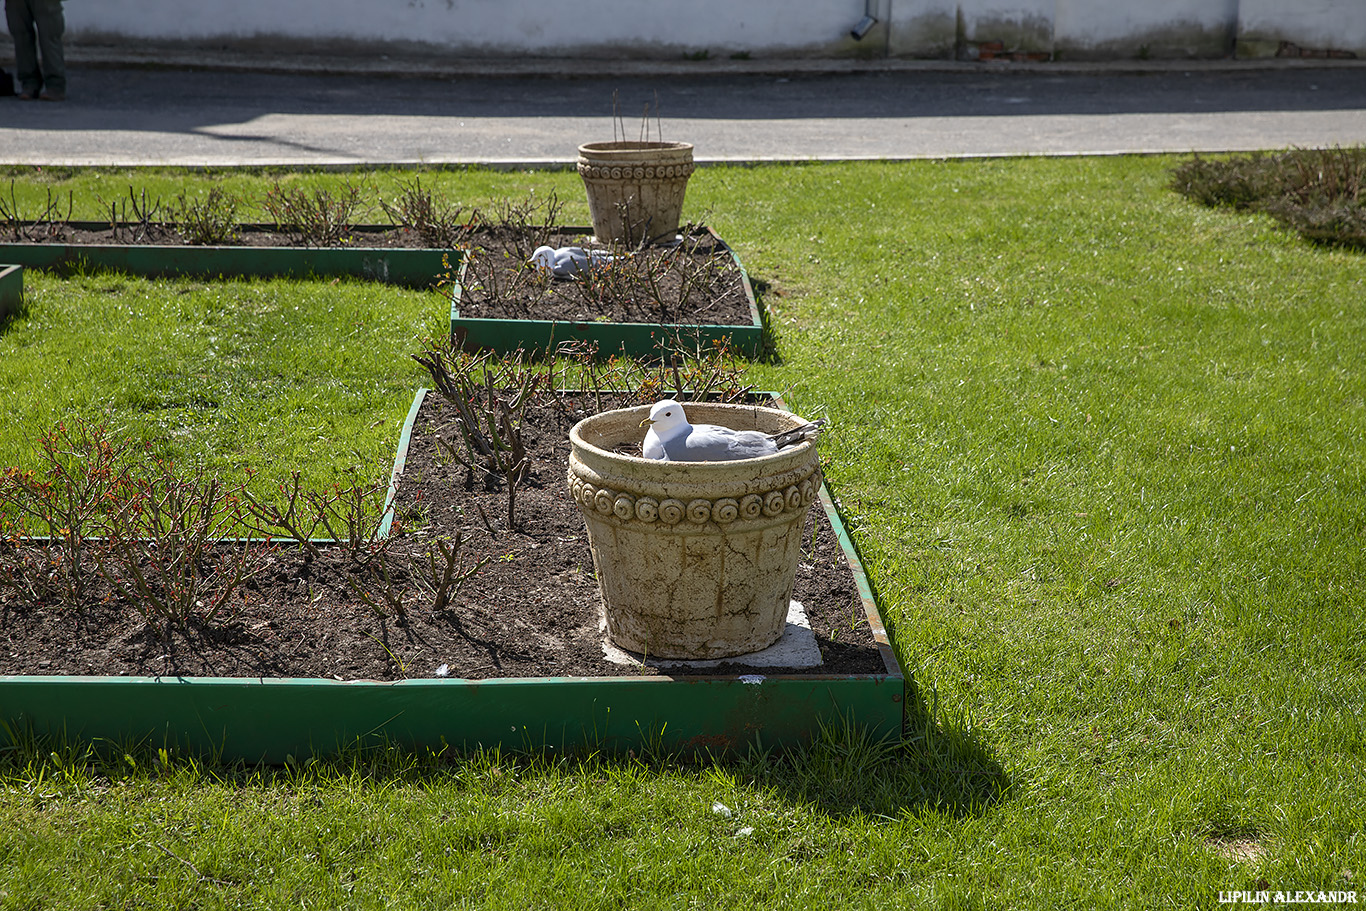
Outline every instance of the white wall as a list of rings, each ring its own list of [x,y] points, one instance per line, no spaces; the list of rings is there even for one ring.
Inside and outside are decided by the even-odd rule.
[[[1052,50],[1055,0],[958,0],[959,37],[969,51],[975,46],[1000,41],[1007,52],[1046,53]]]
[[[226,3],[188,2],[184,0],[67,0],[67,31],[73,41],[129,37],[171,42],[266,43],[294,42],[298,46],[365,43],[435,48],[475,54],[669,56],[706,51],[713,55],[736,53],[774,54],[835,53],[854,43],[848,32],[864,14],[865,0],[692,0],[664,4],[655,0],[297,0],[236,0]]]
[[[1359,57],[1366,57],[1366,2],[1346,0],[1295,0],[1294,4],[1282,0],[1241,0],[1238,13],[1239,56],[1274,55],[1282,42],[1290,42],[1305,50],[1340,51],[1352,52]]]
[[[748,0],[573,0],[259,0],[214,3],[191,0],[66,0],[68,39],[73,44],[121,43],[256,47],[267,50],[352,50],[368,54],[414,49],[464,55],[675,58],[685,54],[772,56],[970,56],[977,43],[1002,42],[1007,52],[1056,54],[1058,58],[1217,57],[1228,55],[1236,37],[1239,56],[1273,54],[1287,42],[1309,49],[1330,49],[1366,58],[1366,0]],[[848,32],[868,9],[880,23],[863,41],[853,41]]]
[[[1097,3],[1093,0],[1056,0],[1054,46],[1059,58],[1127,56],[1176,57],[1218,57],[1227,55],[1233,50],[1239,0],[1142,0],[1138,2]]]

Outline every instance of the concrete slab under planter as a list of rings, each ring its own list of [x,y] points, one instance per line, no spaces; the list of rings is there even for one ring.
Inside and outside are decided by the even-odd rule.
[[[283,763],[289,758],[328,753],[359,743],[386,742],[409,748],[497,748],[516,751],[637,750],[649,746],[671,751],[722,753],[760,747],[793,747],[809,742],[826,725],[848,721],[887,741],[902,736],[906,684],[862,566],[824,486],[819,497],[854,577],[862,607],[883,659],[884,673],[855,675],[790,674],[726,676],[631,676],[586,678],[414,679],[390,682],[357,680],[169,677],[0,676],[0,746],[29,732],[81,741],[148,742],[232,761]],[[400,439],[392,478],[400,476],[424,389],[417,394]]]
[[[750,667],[791,669],[817,667],[823,662],[820,650],[803,605],[793,600],[789,605],[784,631],[778,641],[763,650],[742,656],[743,663]],[[649,666],[661,669],[689,667],[699,669],[715,668],[739,659],[660,659],[627,651],[615,645],[606,635],[606,618],[604,613],[601,622],[604,637],[603,654],[609,662],[629,667]]]
[[[726,339],[732,349],[746,356],[758,356],[763,350],[763,322],[748,274],[735,251],[708,227],[707,232],[729,252],[739,272],[749,311],[749,321],[744,324],[660,324],[601,321],[542,320],[464,317],[460,315],[461,287],[458,282],[452,291],[451,320],[452,339],[467,350],[489,350],[505,354],[520,350],[544,352],[565,341],[593,342],[604,356],[619,354],[636,356],[656,354],[662,345],[712,346]],[[592,235],[591,227],[561,227],[558,233]]]
[[[348,276],[418,288],[429,288],[445,271],[459,267],[459,251],[428,248],[349,247],[235,246],[140,244],[30,243],[0,242],[0,262],[53,270],[93,267],[152,277],[184,276],[205,277],[271,277],[306,278]],[[107,223],[71,222],[72,227],[92,230],[109,227]]]

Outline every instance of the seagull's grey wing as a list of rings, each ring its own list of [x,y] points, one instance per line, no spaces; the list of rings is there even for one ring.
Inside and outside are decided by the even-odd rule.
[[[716,461],[754,458],[775,453],[777,449],[772,440],[765,434],[755,431],[739,431],[713,425],[694,425],[686,440],[686,459],[692,461]]]

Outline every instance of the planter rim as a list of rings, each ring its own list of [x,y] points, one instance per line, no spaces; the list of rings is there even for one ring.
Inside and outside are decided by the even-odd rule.
[[[578,146],[580,154],[604,155],[625,154],[640,152],[682,151],[691,151],[694,147],[692,143],[667,141],[605,141],[584,143]]]
[[[791,460],[798,453],[804,454],[816,445],[813,440],[805,440],[771,455],[746,459],[688,462],[673,462],[650,459],[606,449],[589,442],[582,433],[585,426],[628,415],[640,415],[643,421],[652,406],[648,404],[600,412],[578,421],[570,430],[571,443],[594,457],[609,460],[621,460],[627,464],[651,466],[670,466],[671,470],[686,466],[687,472],[720,473],[731,470],[739,463],[752,464],[758,468],[778,462]],[[717,403],[695,401],[679,403],[685,407],[692,406],[741,413],[766,412],[776,416],[800,422],[805,420],[796,415],[781,409],[758,405]]]

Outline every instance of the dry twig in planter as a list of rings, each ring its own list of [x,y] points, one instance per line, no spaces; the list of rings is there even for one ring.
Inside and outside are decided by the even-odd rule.
[[[507,484],[508,526],[515,525],[516,492],[532,466],[521,437],[524,412],[546,376],[530,368],[520,351],[515,358],[495,363],[490,352],[472,358],[459,352],[432,350],[412,357],[428,370],[438,393],[455,407],[460,435],[459,446],[446,439],[438,441],[440,448],[466,468],[471,484],[476,469],[482,473],[488,484],[500,478]],[[502,389],[513,390],[507,398],[500,395]]]

